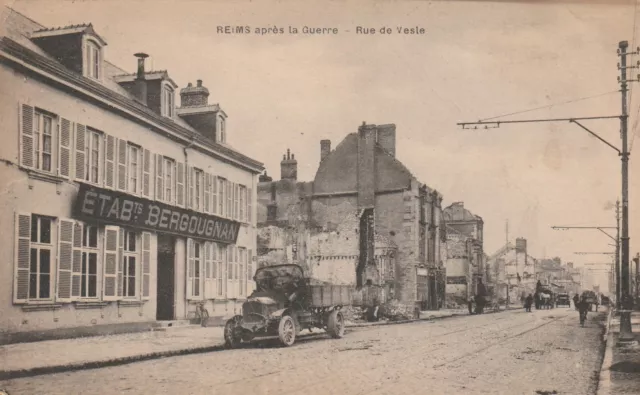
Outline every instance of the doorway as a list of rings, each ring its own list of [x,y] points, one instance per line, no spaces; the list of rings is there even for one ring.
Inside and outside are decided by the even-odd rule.
[[[156,320],[173,320],[175,316],[175,238],[165,235],[158,235],[157,243],[157,309]]]

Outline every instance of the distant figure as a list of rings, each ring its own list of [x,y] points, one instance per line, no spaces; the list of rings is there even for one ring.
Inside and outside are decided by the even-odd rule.
[[[530,293],[525,299],[525,311],[528,312],[532,312],[531,307],[533,303],[533,297]]]
[[[473,296],[470,296],[468,300],[468,310],[470,315],[473,314],[473,304],[474,300]]]
[[[578,306],[580,298],[579,297],[577,293],[576,293],[573,298],[574,304],[575,311],[576,310],[578,310]]]

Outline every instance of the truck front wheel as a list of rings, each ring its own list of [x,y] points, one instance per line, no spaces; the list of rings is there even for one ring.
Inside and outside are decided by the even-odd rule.
[[[237,329],[240,325],[242,320],[242,316],[234,316],[233,318],[229,319],[225,325],[224,331],[224,335],[225,345],[229,348],[234,348],[238,346],[242,341],[241,336],[238,336]]]
[[[296,326],[294,321],[292,317],[288,315],[284,315],[281,319],[279,323],[278,330],[278,334],[280,341],[283,345],[288,347],[294,344],[296,336]]]
[[[342,338],[344,335],[345,325],[343,313],[338,310],[333,310],[329,315],[327,325],[327,330],[330,335],[334,338]]]

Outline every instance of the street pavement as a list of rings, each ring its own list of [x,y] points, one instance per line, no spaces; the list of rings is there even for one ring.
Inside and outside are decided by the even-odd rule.
[[[584,329],[579,326],[577,311],[566,308],[528,312],[521,310],[475,316],[466,316],[396,325],[350,328],[343,339],[329,339],[324,334],[307,336],[290,348],[284,348],[271,341],[253,344],[237,349],[153,360],[114,367],[38,376],[0,382],[0,387],[12,394],[64,394],[81,393],[85,395],[110,393],[141,394],[183,393],[188,394],[334,394],[349,395],[372,394],[566,394],[595,395],[602,351],[602,329],[606,316],[605,312],[591,313]]]

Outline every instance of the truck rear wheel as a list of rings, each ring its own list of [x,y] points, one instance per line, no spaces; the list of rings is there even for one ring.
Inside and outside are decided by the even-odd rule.
[[[330,335],[334,338],[342,338],[344,335],[345,325],[343,313],[338,310],[333,310],[329,315],[327,325],[327,330]]]
[[[296,326],[294,321],[292,317],[288,315],[284,315],[280,320],[278,330],[278,334],[280,341],[283,345],[288,347],[294,344],[296,336]]]

